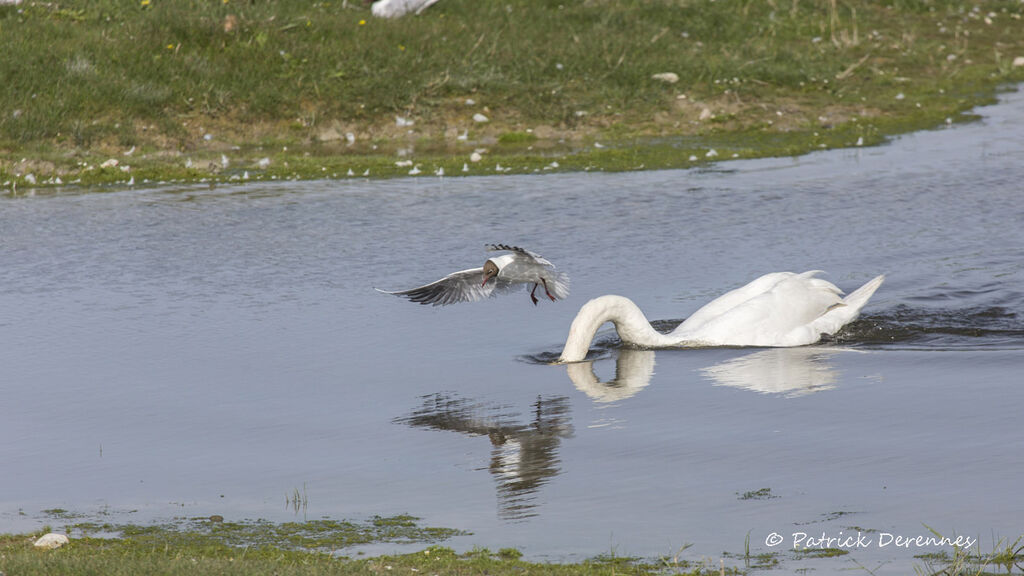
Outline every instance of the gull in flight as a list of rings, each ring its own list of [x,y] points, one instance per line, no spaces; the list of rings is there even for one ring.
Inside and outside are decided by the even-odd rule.
[[[408,298],[412,302],[437,306],[478,300],[512,291],[524,284],[534,284],[529,296],[535,305],[539,302],[535,292],[542,286],[546,296],[552,301],[566,298],[569,293],[569,278],[564,272],[558,271],[552,263],[538,254],[519,247],[502,244],[489,244],[485,246],[488,251],[501,251],[507,253],[487,259],[482,267],[455,272],[429,284],[408,290],[394,291],[377,290],[384,293]]]

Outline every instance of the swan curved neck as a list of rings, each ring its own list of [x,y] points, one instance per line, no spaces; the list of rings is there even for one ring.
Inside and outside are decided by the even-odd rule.
[[[558,362],[576,362],[584,360],[597,330],[606,322],[612,322],[620,338],[624,343],[644,347],[655,347],[672,345],[671,339],[653,329],[649,322],[637,305],[627,298],[613,295],[606,295],[591,300],[582,307],[571,325],[567,341]]]

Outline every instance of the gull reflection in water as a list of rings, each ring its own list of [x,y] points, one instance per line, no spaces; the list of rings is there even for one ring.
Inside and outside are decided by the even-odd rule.
[[[813,347],[763,349],[701,369],[702,374],[717,385],[734,387],[763,393],[778,394],[793,397],[835,388],[839,373],[832,367],[831,358],[837,354],[852,349]],[[649,384],[654,373],[655,352],[651,350],[620,349],[618,353],[614,380],[601,382],[593,371],[593,361],[566,364],[567,373],[574,386],[597,403],[608,403],[632,397]]]
[[[566,365],[567,373],[574,386],[596,402],[607,403],[618,401],[631,397],[648,385],[654,373],[655,355],[653,350],[624,349],[619,350],[616,360],[615,378],[607,382],[600,381],[593,369],[593,361],[570,363]]]
[[[460,432],[472,436],[487,436],[491,444],[491,459],[488,469],[497,482],[498,508],[499,517],[509,520],[525,519],[536,515],[536,491],[559,472],[558,446],[561,440],[573,436],[568,397],[540,397],[532,404],[528,422],[521,422],[516,414],[504,407],[472,402],[447,393],[436,393],[424,397],[423,405],[408,416],[394,421],[414,427]]]
[[[725,361],[703,369],[702,373],[717,385],[735,387],[770,394],[782,394],[788,397],[794,397],[835,388],[839,373],[831,366],[831,359],[837,354],[851,349],[808,347],[767,349]]]

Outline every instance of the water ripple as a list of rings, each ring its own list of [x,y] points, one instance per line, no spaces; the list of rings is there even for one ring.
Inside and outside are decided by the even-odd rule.
[[[900,305],[885,314],[865,315],[839,332],[836,336],[824,341],[849,345],[889,346],[896,345],[902,348],[909,346],[920,349],[950,350],[955,349],[1024,349],[1024,323],[1014,310],[1000,306],[980,306],[958,309],[947,309],[933,310]]]

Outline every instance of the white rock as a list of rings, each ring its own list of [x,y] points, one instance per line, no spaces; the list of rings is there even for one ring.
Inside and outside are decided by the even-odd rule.
[[[119,162],[117,159],[111,158],[104,162],[99,166],[102,168],[114,167],[118,166]]]
[[[414,125],[414,121],[403,117],[396,116],[396,126],[401,127],[406,127]]]
[[[264,157],[258,161],[258,165],[260,169],[265,169],[269,166],[271,162],[269,158],[268,157]]]
[[[1015,67],[1019,67],[1024,66],[1024,56],[1017,56],[1012,62],[1012,66]]]
[[[472,118],[475,122],[480,123],[484,123],[489,122],[489,118],[486,116],[480,113],[475,113]]]
[[[715,149],[711,149],[704,155],[708,158],[716,157],[718,154],[716,150]]]
[[[674,84],[678,82],[680,77],[675,73],[669,72],[665,72],[652,75],[652,79],[664,82],[670,84]]]
[[[371,11],[374,16],[384,18],[397,18],[411,13],[415,14],[419,14],[439,0],[378,0],[371,6]]]
[[[475,163],[476,162],[480,162],[482,159],[482,155],[478,152],[474,151],[470,156],[470,161]]]
[[[402,161],[399,161],[395,162],[396,167],[409,167],[413,165],[413,162],[410,160],[406,160]]]
[[[712,117],[712,113],[710,109],[705,107],[706,108],[703,108],[699,116],[699,119],[703,121],[708,119]]]
[[[48,533],[37,540],[34,544],[35,548],[48,549],[55,549],[69,543],[69,539],[66,535],[54,533]]]

